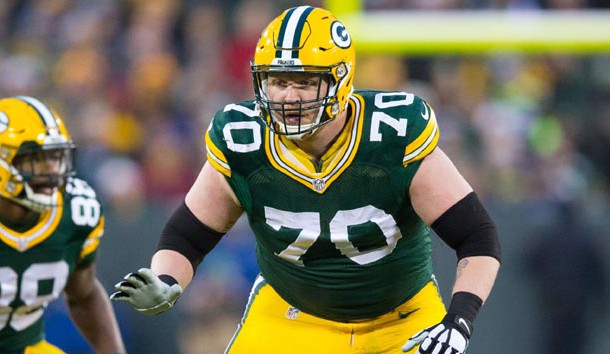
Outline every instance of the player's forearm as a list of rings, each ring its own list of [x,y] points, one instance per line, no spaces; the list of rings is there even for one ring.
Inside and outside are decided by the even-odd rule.
[[[158,275],[166,274],[171,276],[176,279],[182,288],[185,289],[192,279],[194,275],[193,272],[193,267],[190,261],[183,255],[175,251],[169,250],[159,250],[154,255],[151,262],[151,268],[154,273]]]
[[[103,287],[96,278],[92,291],[85,297],[75,299],[67,298],[67,302],[71,317],[81,333],[91,345],[97,353],[104,354],[125,353],[125,349],[114,313]]]
[[[465,257],[458,262],[454,287],[452,293],[461,292],[461,291],[476,294],[484,303],[490,293],[496,278],[500,265],[499,261],[493,257],[485,256],[474,256],[472,257]]]

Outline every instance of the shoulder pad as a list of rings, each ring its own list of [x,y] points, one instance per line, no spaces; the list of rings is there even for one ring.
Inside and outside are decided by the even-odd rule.
[[[414,110],[410,123],[410,127],[408,137],[408,144],[405,149],[405,155],[403,161],[403,166],[422,159],[431,153],[435,149],[438,144],[440,133],[435,113],[429,103],[420,98],[415,96],[413,104]]]

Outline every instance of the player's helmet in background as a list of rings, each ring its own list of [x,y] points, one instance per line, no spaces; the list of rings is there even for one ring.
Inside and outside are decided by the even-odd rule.
[[[327,10],[308,6],[301,6],[286,10],[266,27],[259,39],[251,65],[256,100],[261,111],[261,116],[269,127],[276,133],[299,138],[309,133],[313,133],[318,127],[330,121],[346,109],[349,98],[353,91],[353,86],[355,63],[355,51],[349,34],[343,24],[339,21]],[[270,72],[303,72],[319,75],[321,80],[328,82],[328,89],[321,92],[319,86],[317,99],[299,102],[298,108],[293,108],[295,103],[287,104],[270,101],[267,92],[267,77]],[[316,121],[309,124],[288,125],[284,123],[284,117],[287,112],[303,111],[303,107],[319,110]]]
[[[57,205],[57,192],[65,186],[66,178],[74,174],[74,150],[75,146],[61,118],[40,100],[25,96],[17,96],[0,100],[0,196],[11,200],[33,210],[41,212]]]

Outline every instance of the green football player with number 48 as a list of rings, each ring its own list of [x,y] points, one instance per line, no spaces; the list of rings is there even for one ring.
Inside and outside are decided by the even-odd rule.
[[[89,343],[99,354],[124,353],[125,351],[113,310],[104,289],[96,277],[94,263],[100,239],[104,231],[104,219],[100,202],[94,190],[84,181],[75,177],[73,158],[75,146],[61,118],[41,101],[32,97],[18,96],[0,100],[0,354],[58,354],[64,352],[44,339],[43,317],[46,306],[64,292],[71,318]]]
[[[464,354],[472,334],[474,319],[493,286],[500,264],[500,245],[494,224],[478,197],[439,146],[439,124],[430,104],[411,93],[363,90],[354,90],[355,52],[349,32],[341,22],[325,9],[302,6],[286,10],[265,28],[256,47],[252,63],[255,100],[226,105],[214,117],[206,134],[207,162],[182,203],[167,223],[150,267],[126,275],[111,299],[125,301],[143,313],[156,314],[171,308],[194,275],[199,263],[244,212],[257,240],[256,252],[261,272],[253,286],[245,313],[225,353],[357,354],[402,352]],[[445,309],[434,279],[431,258],[430,227],[457,252],[457,273],[449,308]]]

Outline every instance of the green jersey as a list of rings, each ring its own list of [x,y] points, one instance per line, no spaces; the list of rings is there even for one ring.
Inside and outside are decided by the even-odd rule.
[[[437,145],[439,134],[434,112],[426,102],[410,93],[377,91],[356,91],[350,100],[346,126],[320,161],[314,161],[290,140],[275,134],[266,127],[254,102],[244,102],[228,105],[214,117],[206,135],[208,163],[224,174],[247,215],[257,241],[256,253],[262,276],[287,302],[305,312],[324,318],[340,321],[356,320],[375,317],[390,311],[417,293],[431,278],[432,269],[429,229],[415,213],[409,198],[410,183],[421,162]]]
[[[58,195],[59,206],[43,213],[35,226],[24,232],[17,232],[0,223],[0,353],[22,353],[25,347],[44,339],[43,314],[48,303],[56,299],[62,292],[70,275],[76,268],[93,262],[104,227],[104,219],[100,202],[94,191],[85,181],[75,178],[71,178],[67,180],[66,191]]]

